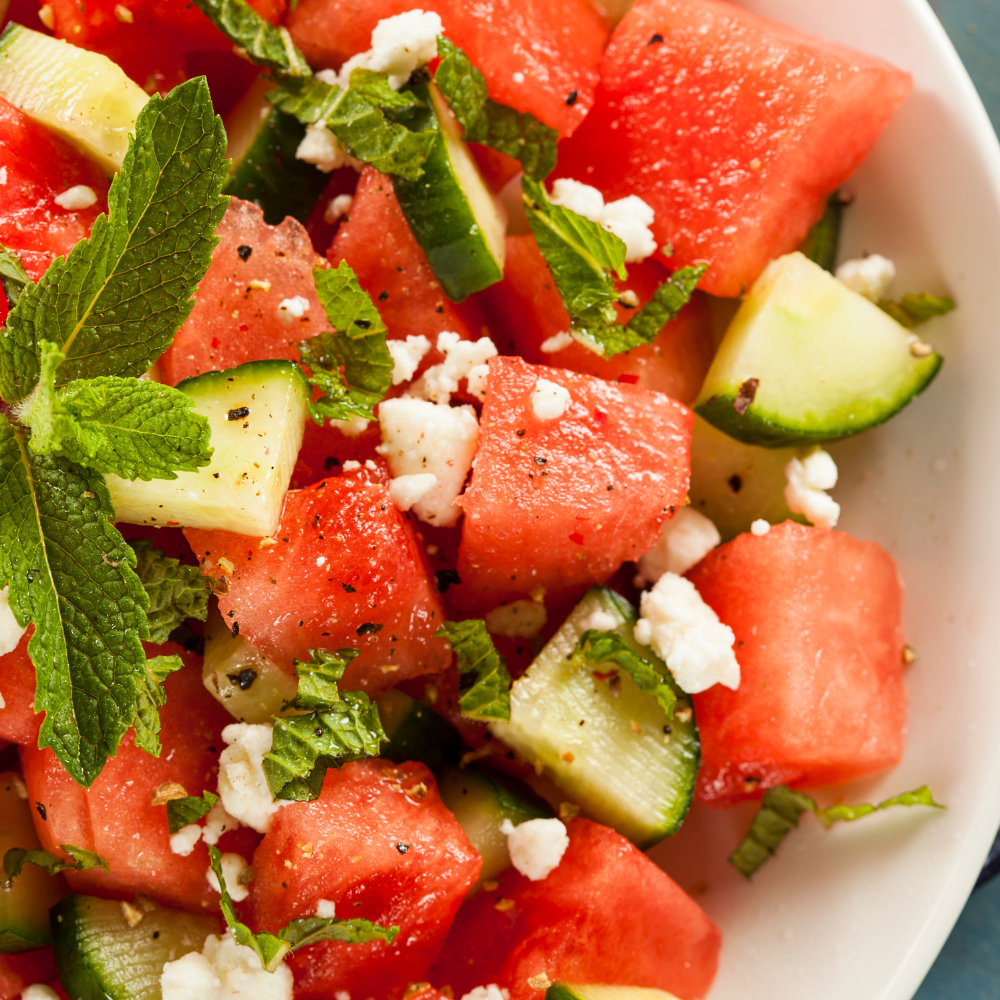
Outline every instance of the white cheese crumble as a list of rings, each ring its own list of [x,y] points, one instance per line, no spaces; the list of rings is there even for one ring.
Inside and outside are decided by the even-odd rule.
[[[310,302],[307,298],[297,295],[290,298],[283,299],[278,306],[279,316],[286,325],[291,323],[295,319],[301,319],[310,307]]]
[[[569,391],[562,386],[540,377],[536,382],[531,395],[531,405],[535,416],[542,420],[553,420],[563,416],[571,399]]]
[[[233,723],[223,729],[222,736],[227,745],[220,756],[218,788],[222,804],[229,815],[260,833],[266,833],[273,817],[282,803],[273,801],[262,765],[263,756],[272,749],[273,727],[269,724]]]
[[[346,460],[342,465],[342,470],[345,472],[355,471],[361,468],[361,464],[360,461],[354,460]]]
[[[499,987],[497,984],[487,984],[489,985],[475,987],[463,996],[460,1000],[509,1000],[510,994],[508,989]]]
[[[202,835],[202,827],[196,822],[183,827],[176,833],[170,836],[169,841],[171,852],[182,857],[190,856]]]
[[[296,151],[296,158],[312,164],[325,173],[329,173],[336,169],[345,165],[348,161],[347,153],[334,134],[323,125],[306,125],[306,133]]]
[[[512,864],[518,872],[533,881],[543,880],[558,866],[569,844],[569,838],[564,824],[558,818],[528,820],[515,827],[508,818],[503,821],[499,831],[507,836],[507,845]]]
[[[66,210],[78,210],[92,207],[97,201],[97,196],[94,190],[86,185],[76,185],[57,195],[53,199],[58,206]]]
[[[340,194],[331,199],[324,210],[324,221],[328,224],[332,224],[348,214],[352,207],[354,198],[352,194]]]
[[[426,370],[419,380],[410,387],[410,395],[438,403],[448,403],[452,393],[457,392],[461,380],[466,379],[469,393],[482,400],[485,395],[485,382],[482,371],[475,371],[481,366],[485,366],[488,359],[497,355],[498,351],[490,338],[484,336],[477,341],[462,340],[459,334],[445,331],[439,334],[436,347],[445,357],[445,361]]]
[[[335,902],[325,899],[319,899],[316,904],[315,916],[324,919],[333,919],[336,915],[336,909]]]
[[[835,276],[845,286],[873,301],[883,298],[896,274],[896,269],[892,260],[878,254],[873,254],[866,257],[845,261],[837,268]]]
[[[532,638],[538,634],[547,621],[547,614],[544,604],[533,600],[521,599],[494,608],[485,615],[486,628],[491,634],[515,638]]]
[[[264,970],[258,957],[250,948],[238,945],[228,933],[223,937],[207,936],[201,953],[192,952],[177,960],[165,963],[160,979],[162,1000],[227,1000],[238,997],[242,1000],[293,1000],[293,977],[289,968],[282,963],[272,974]]]
[[[768,534],[771,526],[767,520],[761,518],[753,521],[750,527],[750,530],[753,535],[760,537]]]
[[[732,649],[735,638],[731,629],[720,622],[713,609],[706,604],[693,584],[682,576],[667,571],[652,588],[641,596],[641,616],[634,629],[634,636],[639,643],[650,646],[663,658],[681,689],[690,694],[699,693],[718,683],[735,690],[740,685],[740,668]]]
[[[394,504],[398,509],[405,512],[409,510],[437,485],[437,477],[431,473],[404,474],[390,481],[389,492]]]
[[[348,437],[357,438],[366,431],[368,425],[371,421],[363,417],[357,416],[353,416],[346,420],[334,419],[330,419],[330,425],[335,427]]]
[[[437,56],[437,38],[444,31],[438,13],[414,9],[397,15],[380,20],[372,32],[370,49],[347,60],[341,68],[337,81],[342,86],[349,86],[351,72],[358,67],[388,74],[389,85],[397,90],[406,83],[413,71],[429,62]]]
[[[656,242],[649,228],[653,223],[655,215],[654,210],[638,196],[632,195],[607,203],[598,189],[569,178],[559,178],[554,183],[550,198],[553,203],[567,208],[598,224],[620,238],[626,245],[626,262],[642,261],[656,252]]]
[[[462,512],[455,502],[462,491],[476,451],[479,429],[475,411],[471,406],[452,407],[410,397],[383,400],[378,412],[382,441],[377,450],[386,459],[393,478],[418,474],[433,474],[437,484],[413,504],[412,508],[420,520],[440,526],[454,525]]]
[[[786,485],[784,493],[789,509],[794,513],[802,514],[814,525],[825,528],[833,528],[837,523],[841,512],[840,505],[825,492],[837,485],[838,471],[832,456],[817,446],[803,459],[793,458],[785,467]]]
[[[221,854],[220,864],[227,891],[234,902],[239,902],[247,898],[249,894],[247,886],[253,877],[253,871],[245,859],[241,855],[231,852]],[[221,892],[219,880],[214,870],[210,867],[206,872],[206,878],[210,886],[217,892]]]
[[[540,350],[544,353],[557,353],[569,347],[574,341],[573,336],[567,331],[562,331],[544,340],[540,346]]]
[[[0,656],[5,655],[16,648],[26,629],[21,627],[17,622],[10,608],[8,600],[8,587],[4,587],[0,592]]]
[[[713,522],[689,505],[679,509],[673,518],[664,523],[657,544],[638,560],[639,573],[645,580],[656,583],[666,572],[683,575],[721,542],[721,536]]]
[[[43,984],[31,984],[24,989],[20,994],[21,1000],[59,1000],[59,996],[53,988]]]
[[[207,812],[202,830],[202,838],[206,844],[215,845],[223,833],[237,828],[242,824],[227,812],[221,800]]]
[[[393,361],[392,384],[397,385],[411,379],[425,356],[431,347],[430,341],[423,335],[408,335],[405,340],[387,340],[386,345]]]
[[[619,623],[617,619],[612,615],[600,609],[597,609],[589,615],[584,618],[579,624],[579,629],[583,632],[591,630],[603,632],[612,631],[618,627]]]

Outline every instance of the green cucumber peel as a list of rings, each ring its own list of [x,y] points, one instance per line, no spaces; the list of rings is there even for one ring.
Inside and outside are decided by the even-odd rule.
[[[877,303],[880,308],[907,329],[913,329],[933,318],[953,311],[956,307],[955,301],[947,296],[936,296],[926,293],[906,294],[897,300],[882,299]]]
[[[166,805],[169,832],[172,836],[185,827],[195,823],[209,813],[219,799],[217,795],[205,789],[201,796],[187,796],[170,800]]]
[[[11,848],[5,853],[3,861],[8,886],[20,875],[25,865],[32,864],[52,875],[68,870],[81,871],[100,869],[107,873],[109,869],[107,860],[97,853],[69,844],[61,844],[60,849],[71,857],[68,861],[42,849]]]
[[[839,244],[843,212],[846,207],[850,205],[852,200],[838,191],[828,198],[822,217],[811,227],[805,239],[800,247],[800,251],[807,257],[829,272],[834,272]]]
[[[447,622],[435,633],[435,637],[448,639],[455,654],[460,675],[459,687],[460,691],[459,704],[462,716],[480,721],[510,720],[510,691],[511,681],[504,658],[498,653],[486,627],[485,620],[471,619],[460,622]]]

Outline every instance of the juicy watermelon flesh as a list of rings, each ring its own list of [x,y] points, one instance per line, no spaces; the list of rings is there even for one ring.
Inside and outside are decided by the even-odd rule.
[[[338,916],[363,918],[401,928],[392,945],[379,942],[360,944],[322,942],[292,955],[289,962],[296,977],[296,1000],[326,1000],[342,989],[357,997],[397,995],[411,982],[425,981],[463,897],[478,877],[482,860],[439,797],[433,776],[423,764],[368,760],[329,770],[317,801],[292,803],[279,810],[252,860],[255,875],[249,903],[253,928],[275,932],[291,919],[315,915],[320,898],[334,902]]]
[[[385,474],[364,469],[327,477],[309,488],[288,492],[275,542],[230,533],[187,529],[185,533],[207,576],[228,578],[228,592],[219,598],[219,609],[227,622],[278,664],[292,673],[294,659],[306,660],[311,649],[357,648],[361,653],[345,671],[343,687],[378,693],[408,677],[439,671],[448,665],[452,654],[444,640],[432,638],[444,620],[442,605],[416,541],[410,519],[396,509],[385,486]]]
[[[325,421],[322,427],[311,420],[307,420],[302,444],[292,476],[289,488],[293,490],[301,489],[321,481],[324,476],[338,475],[346,461],[374,462],[376,466],[375,475],[387,483],[389,479],[388,471],[383,461],[376,451],[381,439],[377,423],[372,422],[364,432],[356,437],[350,437]]]
[[[639,0],[616,28],[600,66],[601,80],[593,111],[573,137],[561,146],[557,173],[597,186],[608,200],[636,193],[655,209],[653,231],[659,245],[672,245],[671,267],[707,261],[712,265],[700,286],[714,295],[737,296],[753,282],[769,260],[794,250],[822,213],[826,197],[852,175],[912,86],[910,76],[879,60],[778,25],[722,0]]]
[[[34,984],[45,984],[55,975],[54,951],[52,947],[47,947],[16,954],[0,954],[0,1000],[16,1000],[27,987]]]
[[[510,990],[511,1000],[540,1000],[544,991],[531,987],[531,979],[650,987],[668,991],[683,1000],[703,997],[710,987],[717,965],[721,934],[701,908],[646,856],[613,830],[581,818],[569,824],[570,844],[558,867],[542,881],[532,882],[511,868],[501,876],[498,890],[478,893],[464,904],[429,979],[437,986],[450,985],[457,996],[490,981]],[[496,906],[501,899],[513,900],[513,908],[500,910]]]
[[[32,624],[21,638],[16,648],[0,658],[0,678],[4,679],[0,692],[5,703],[0,710],[0,739],[20,744],[34,743],[44,716],[34,713],[35,671],[26,649],[35,628]]]
[[[467,53],[473,64],[485,75],[490,97],[523,112],[529,112],[564,136],[578,126],[591,106],[597,79],[597,65],[607,37],[607,24],[587,0],[486,0],[472,5],[461,0],[424,0],[419,7],[440,14],[446,36]],[[288,27],[295,42],[316,68],[337,68],[351,56],[370,48],[371,32],[380,20],[412,9],[412,0],[302,0],[289,14]]]
[[[903,752],[907,701],[903,680],[902,590],[892,558],[875,543],[789,521],[772,527],[764,537],[745,533],[710,553],[689,575],[704,599],[734,632],[742,682],[736,692],[718,685],[694,697],[703,753],[696,795],[704,801],[723,804],[758,795],[764,788],[783,783],[804,787],[839,784],[897,765]]]

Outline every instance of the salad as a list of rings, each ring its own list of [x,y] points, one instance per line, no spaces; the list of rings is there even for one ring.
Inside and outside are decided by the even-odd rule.
[[[894,288],[895,265],[882,255],[840,261],[837,242],[851,177],[911,89],[908,73],[716,0],[638,0],[615,24],[588,0],[403,3],[392,0],[129,0],[13,2],[0,41],[0,848],[0,1000],[223,1000],[695,1000],[708,994],[726,946],[710,916],[644,852],[680,830],[692,803],[758,805],[729,862],[750,879],[810,812],[825,826],[893,807],[941,808],[926,785],[875,803],[820,804],[812,792],[892,769],[903,756],[907,706],[901,580],[887,551],[837,530],[836,463],[823,445],[874,428],[915,400],[940,370],[932,320],[956,306],[947,296]]]

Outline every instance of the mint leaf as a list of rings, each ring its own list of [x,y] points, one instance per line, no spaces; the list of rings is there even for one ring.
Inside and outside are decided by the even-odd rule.
[[[398,110],[419,107],[422,103],[415,94],[408,90],[397,91],[392,88],[389,82],[387,73],[369,70],[362,67],[357,67],[351,71],[349,86],[350,92],[366,101],[374,107],[384,110]]]
[[[109,215],[97,218],[90,238],[77,244],[66,259],[58,258],[36,285],[25,286],[0,335],[0,397],[12,405],[32,392],[40,376],[39,339],[52,340],[65,357],[53,377],[57,388],[74,379],[111,375],[140,376],[171,343],[174,333],[193,307],[192,293],[207,270],[217,239],[214,234],[229,200],[218,195],[227,172],[226,137],[221,121],[214,115],[205,78],[196,78],[178,86],[165,98],[154,95],[138,114],[135,137],[109,192]]]
[[[173,835],[186,826],[195,823],[207,814],[218,801],[218,796],[207,790],[199,797],[189,796],[171,800],[166,804],[169,833]]]
[[[221,866],[221,852],[213,845],[209,849],[211,867],[219,883],[221,899],[220,906],[228,927],[237,943],[253,949],[265,971],[274,972],[288,953],[319,941],[330,940],[352,943],[363,943],[378,940],[391,944],[400,930],[397,926],[386,928],[364,919],[346,919],[313,917],[292,920],[275,935],[265,932],[255,934],[244,924],[239,921],[225,883]]]
[[[828,199],[824,213],[820,220],[812,226],[799,249],[807,257],[829,272],[833,273],[838,249],[843,211],[851,203],[851,199],[844,196],[840,191],[836,191]]]
[[[521,113],[488,97],[485,77],[472,64],[467,55],[446,38],[438,37],[438,52],[441,58],[433,80],[463,128],[463,141],[483,144],[519,160],[526,176],[541,182],[556,166],[558,132],[542,123],[530,113]]]
[[[882,299],[878,303],[879,308],[890,315],[899,323],[908,329],[912,329],[934,317],[948,313],[956,308],[954,300],[947,296],[934,296],[926,293],[906,294],[897,300]]]
[[[9,585],[10,607],[20,625],[36,624],[27,650],[36,669],[35,709],[46,714],[39,735],[39,747],[51,746],[74,780],[89,787],[135,718],[137,688],[146,676],[146,661],[140,641],[148,636],[145,608],[149,600],[135,571],[135,555],[112,525],[114,510],[102,476],[57,457],[36,456],[28,447],[26,432],[0,416],[0,583]]]
[[[312,71],[304,55],[295,45],[285,27],[272,25],[243,0],[192,0],[195,4],[232,43],[243,51],[252,62],[268,67],[279,74],[297,77],[311,76]]]
[[[461,714],[469,718],[484,721],[510,718],[510,691],[511,679],[504,660],[497,651],[483,621],[478,618],[457,622],[446,622],[434,636],[448,639],[457,658],[457,666],[461,677],[459,682],[460,694],[459,703]]]
[[[812,812],[827,827],[838,821],[853,821],[871,813],[899,805],[904,806],[921,805],[940,809],[945,808],[934,801],[930,788],[926,786],[887,799],[877,805],[863,804],[856,806],[837,805],[823,810],[811,797],[783,785],[767,790],[764,794],[761,807],[757,812],[744,839],[729,858],[729,863],[749,879],[775,851],[788,833],[797,826],[802,812]]]
[[[61,844],[60,849],[70,856],[71,860],[67,861],[43,849],[10,848],[4,855],[3,863],[8,885],[20,875],[25,865],[32,864],[52,875],[68,870],[82,871],[100,868],[106,873],[109,869],[108,862],[97,853],[69,844]]]
[[[652,343],[666,324],[675,318],[690,299],[701,277],[709,269],[707,264],[681,267],[676,271],[654,291],[652,298],[622,327],[618,326],[611,330],[603,342],[606,355],[610,356],[644,344]]]
[[[360,286],[354,273],[345,260],[335,269],[314,269],[314,278],[318,297],[334,330],[303,341],[299,346],[302,363],[310,367],[310,382],[324,393],[323,397],[308,405],[314,420],[321,425],[325,416],[343,420],[355,415],[372,419],[374,406],[382,399],[390,386],[393,361],[386,345],[386,329],[377,310]]]
[[[134,722],[134,744],[151,755],[158,757],[162,749],[159,739],[160,726],[159,709],[164,706],[166,699],[162,684],[169,674],[184,667],[180,655],[156,656],[147,661],[144,673],[140,674],[136,687],[136,712]]]
[[[9,307],[13,308],[17,303],[19,297],[24,288],[32,284],[32,280],[27,274],[19,258],[15,253],[0,245],[0,289],[6,297]]]
[[[146,612],[149,628],[149,642],[159,644],[167,642],[171,632],[188,618],[194,618],[202,621],[206,620],[208,598],[211,592],[208,578],[202,576],[200,567],[184,565],[177,559],[165,556],[162,550],[153,548],[148,538],[129,543],[136,555],[136,572],[149,598],[149,606]]]
[[[672,718],[677,695],[668,680],[650,661],[638,654],[629,642],[616,632],[610,631],[587,630],[582,634],[572,657],[579,664],[586,660],[596,664],[612,663],[627,673],[643,691],[654,696],[666,715]]]
[[[296,696],[291,703],[293,707],[309,711],[325,708],[341,700],[338,684],[351,661],[359,655],[359,651],[352,649],[343,649],[334,653],[326,650],[313,650],[309,661],[296,661],[295,666],[298,679],[298,686]]]

